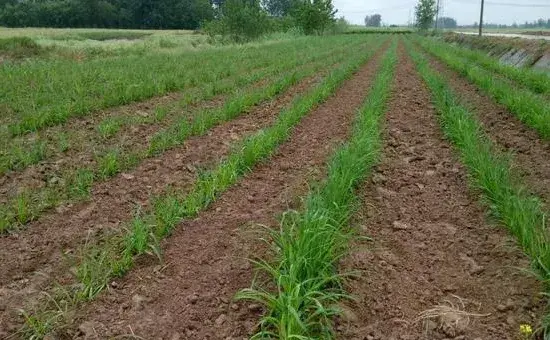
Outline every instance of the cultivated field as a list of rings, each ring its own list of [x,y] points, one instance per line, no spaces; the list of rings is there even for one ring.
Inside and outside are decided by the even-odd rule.
[[[355,34],[270,40],[243,45],[213,46],[203,36],[177,32],[83,30],[0,31],[0,339],[333,339],[419,339],[520,340],[549,338],[550,244],[547,227],[550,195],[550,76],[502,65],[483,53],[414,34]]]

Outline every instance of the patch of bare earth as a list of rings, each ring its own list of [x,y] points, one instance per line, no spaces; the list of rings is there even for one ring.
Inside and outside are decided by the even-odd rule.
[[[430,63],[433,68],[446,76],[453,91],[458,95],[462,102],[470,111],[474,113],[481,123],[484,130],[498,147],[505,151],[513,152],[513,160],[514,170],[527,185],[529,190],[543,199],[546,203],[550,202],[550,142],[540,138],[535,130],[525,125],[512,113],[502,105],[498,104],[486,95],[474,85],[435,59],[431,58]]]
[[[14,329],[20,322],[17,312],[26,302],[31,301],[54,282],[66,283],[72,280],[68,262],[62,254],[73,254],[88,239],[97,239],[106,234],[120,230],[124,222],[129,220],[138,205],[147,207],[149,198],[171,187],[184,192],[189,189],[196,178],[198,169],[213,167],[222,157],[227,155],[236,142],[256,131],[271,124],[281,109],[290,104],[295,97],[305,92],[319,81],[319,77],[310,77],[273,100],[262,104],[254,108],[247,114],[213,128],[205,136],[189,138],[183,146],[170,150],[159,157],[145,160],[134,170],[119,175],[94,187],[90,201],[59,208],[31,223],[23,230],[17,233],[0,237],[0,329]]]
[[[351,254],[343,263],[343,271],[358,270],[362,275],[347,282],[347,289],[357,300],[346,303],[344,317],[338,320],[337,327],[339,339],[390,340],[445,339],[494,340],[517,339],[520,323],[535,324],[540,311],[539,293],[542,289],[534,278],[521,270],[528,268],[529,263],[504,229],[489,224],[478,199],[468,191],[466,171],[457,160],[457,156],[442,135],[428,91],[405,52],[400,48],[400,62],[397,70],[393,94],[386,117],[384,157],[364,190],[364,206],[357,221],[361,234],[372,237],[374,242],[356,240],[353,245]]]
[[[256,167],[236,185],[226,192],[196,219],[183,221],[164,244],[164,264],[160,265],[152,258],[144,261],[116,285],[79,313],[73,327],[67,331],[66,337],[88,338],[103,338],[131,334],[150,339],[242,339],[254,332],[263,309],[256,305],[232,300],[236,292],[251,285],[254,270],[247,259],[266,252],[256,225],[276,225],[276,214],[300,205],[299,196],[308,192],[308,181],[324,176],[326,162],[337,144],[347,138],[357,108],[361,105],[377,68],[380,52],[374,60],[362,68],[352,79],[348,81],[326,102],[315,109],[299,123],[292,133],[291,138],[281,146],[269,161]]]

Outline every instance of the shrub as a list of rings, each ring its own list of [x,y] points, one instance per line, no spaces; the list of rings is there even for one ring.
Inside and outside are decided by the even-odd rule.
[[[269,25],[268,18],[266,12],[262,9],[258,0],[226,0],[219,10],[218,19],[205,24],[204,29],[211,37],[222,36],[230,39],[231,41],[240,43],[249,41],[259,37],[268,31]]]

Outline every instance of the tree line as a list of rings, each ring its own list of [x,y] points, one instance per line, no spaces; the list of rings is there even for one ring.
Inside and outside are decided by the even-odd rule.
[[[335,16],[336,12],[332,4],[332,0],[0,0],[0,26],[15,27],[54,27],[117,28],[140,29],[197,29],[203,27],[210,33],[228,35],[241,40],[246,40],[270,31],[285,30],[295,27],[306,34],[322,33],[331,26],[336,24]]]
[[[214,14],[210,0],[0,0],[0,25],[11,27],[60,27],[117,28],[152,29],[196,29],[202,22],[213,19]]]

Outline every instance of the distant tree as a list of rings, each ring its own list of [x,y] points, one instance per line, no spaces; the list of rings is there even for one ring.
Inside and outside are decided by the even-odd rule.
[[[338,19],[335,21],[333,32],[336,33],[343,33],[349,30],[350,24],[343,16]]]
[[[416,23],[417,27],[421,30],[426,30],[433,26],[434,18],[436,11],[436,4],[435,0],[419,0],[419,1],[415,8]]]
[[[268,25],[267,14],[261,6],[259,0],[225,0],[221,6],[220,17],[206,25],[205,29],[211,36],[220,35],[227,37],[236,42],[245,42],[257,38],[267,31]]]
[[[262,5],[267,11],[271,15],[277,17],[281,17],[289,15],[296,4],[296,0],[262,0]]]
[[[293,7],[291,14],[295,20],[297,25],[304,33],[309,35],[314,34],[322,34],[324,31],[335,23],[335,15],[338,11],[333,8],[332,0],[296,0],[296,4]]]
[[[438,20],[438,25],[436,25],[440,28],[451,28],[453,29],[457,27],[457,24],[456,20],[450,17],[440,17]]]
[[[379,14],[375,14],[371,16],[366,15],[368,16],[365,17],[365,26],[370,27],[380,27],[381,25],[381,15]]]
[[[18,0],[0,0],[0,25],[12,27],[30,26],[49,27],[93,27],[116,28],[159,28],[182,29],[196,29],[203,21],[212,19],[213,10],[210,0]],[[1,8],[2,1],[6,4]]]

